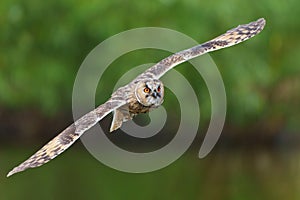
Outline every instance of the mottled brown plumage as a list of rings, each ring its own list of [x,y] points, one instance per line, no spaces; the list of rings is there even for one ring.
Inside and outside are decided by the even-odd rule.
[[[93,126],[109,113],[113,111],[115,113],[110,131],[114,131],[120,127],[124,121],[130,120],[136,114],[148,112],[152,109],[157,107],[162,104],[164,95],[163,84],[158,79],[175,66],[181,63],[206,53],[234,45],[244,41],[258,34],[265,27],[265,20],[262,18],[248,24],[242,25],[230,30],[223,34],[209,41],[191,48],[176,53],[164,59],[150,68],[140,75],[127,85],[116,90],[108,101],[82,117],[67,128],[38,151],[32,156],[9,172],[7,176],[10,176],[18,172],[26,170],[26,169],[40,166],[50,161],[70,147],[82,134]]]

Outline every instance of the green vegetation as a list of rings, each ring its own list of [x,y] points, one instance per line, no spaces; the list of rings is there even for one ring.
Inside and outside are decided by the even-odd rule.
[[[299,199],[299,153],[286,151],[286,148],[299,143],[300,113],[300,50],[299,24],[300,2],[295,0],[283,1],[278,0],[246,1],[229,0],[225,1],[171,0],[128,1],[114,0],[56,0],[50,1],[28,0],[2,0],[0,4],[0,134],[1,141],[0,156],[0,199],[7,200],[32,199],[270,199]],[[193,38],[200,43],[212,38],[235,26],[255,20],[263,16],[267,22],[265,29],[260,35],[240,45],[210,54],[220,71],[224,81],[227,95],[227,115],[225,128],[218,146],[222,151],[215,151],[205,159],[199,160],[196,153],[186,155],[170,166],[159,171],[147,174],[128,174],[119,172],[106,167],[94,160],[90,155],[75,148],[42,168],[17,175],[6,180],[5,174],[15,165],[51,138],[71,122],[72,91],[77,71],[87,54],[102,41],[125,30],[140,27],[163,27],[181,32]],[[129,53],[111,64],[116,68],[108,69],[105,73],[106,77],[99,83],[98,94],[96,99],[97,105],[105,101],[112,93],[111,82],[115,83],[122,73],[137,65],[156,62],[170,53],[148,49]],[[191,72],[191,64],[183,64],[175,69],[181,72],[191,82],[198,96],[201,110],[201,129],[206,130],[210,117],[210,99],[204,80]],[[255,149],[257,144],[272,144],[273,150],[267,149],[260,152],[233,150],[227,147],[237,144]],[[167,109],[179,103],[169,97],[165,102]]]
[[[60,109],[69,108],[72,88],[76,73],[85,56],[100,42],[113,35],[132,28],[149,26],[170,28],[184,33],[202,42],[213,37],[238,24],[245,23],[264,16],[267,21],[267,26],[261,35],[244,44],[227,50],[216,52],[211,54],[221,71],[226,87],[228,102],[228,120],[233,126],[240,125],[252,125],[258,122],[270,127],[279,120],[283,128],[294,130],[300,117],[298,103],[300,99],[299,90],[300,86],[299,79],[300,68],[298,64],[299,40],[298,33],[300,26],[296,19],[299,7],[297,0],[286,3],[279,1],[264,1],[259,3],[243,2],[232,0],[224,2],[172,1],[136,1],[132,2],[122,1],[57,1],[44,2],[35,0],[25,1],[11,1],[3,0],[0,6],[1,12],[1,31],[0,40],[1,44],[0,67],[0,104],[2,108],[8,107],[14,109],[27,108],[33,106],[46,114],[55,114]],[[123,66],[132,66],[136,63],[133,56]],[[202,105],[209,105],[209,96],[204,96],[201,100]],[[201,86],[196,91],[200,93],[205,93],[205,83],[200,82]],[[182,67],[180,71],[188,73],[191,67]],[[139,58],[140,61],[150,57],[146,53]],[[156,62],[160,57],[153,57],[152,62]],[[98,102],[104,102],[104,98]]]

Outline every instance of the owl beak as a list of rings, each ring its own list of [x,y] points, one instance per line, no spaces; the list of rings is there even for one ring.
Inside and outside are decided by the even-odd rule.
[[[156,92],[153,92],[152,95],[152,97],[156,98],[161,96],[160,95],[160,94]]]

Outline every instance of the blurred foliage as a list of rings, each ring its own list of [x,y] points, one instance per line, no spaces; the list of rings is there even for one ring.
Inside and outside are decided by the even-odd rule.
[[[298,36],[300,28],[297,18],[300,11],[300,3],[295,0],[285,2],[278,0],[264,0],[259,2],[230,0],[226,1],[204,1],[190,0],[184,1],[170,0],[136,1],[111,1],[55,0],[46,2],[37,0],[3,0],[0,4],[0,25],[1,29],[0,40],[0,104],[1,108],[17,109],[30,109],[35,108],[48,115],[56,114],[60,109],[70,109],[72,89],[77,70],[85,57],[94,47],[107,38],[127,29],[149,26],[171,28],[190,36],[200,42],[205,41],[239,24],[247,23],[261,17],[267,18],[267,25],[264,31],[257,37],[241,45],[229,49],[211,53],[220,70],[224,80],[227,94],[228,106],[227,119],[229,124],[234,124],[241,127],[256,124],[262,124],[266,131],[274,127],[294,131],[299,127],[300,73],[298,53],[300,49]],[[205,86],[202,82],[195,89],[198,94],[206,93],[200,96],[200,105],[205,111],[210,104],[209,96]],[[189,66],[178,69],[190,78],[191,82],[195,82],[200,77],[192,77]],[[150,55],[144,54],[138,57],[138,61],[149,60]],[[134,56],[124,64],[135,66]],[[209,120],[210,113],[202,113],[205,120]],[[119,72],[114,71],[107,77],[112,77]],[[104,98],[98,102],[104,102]],[[155,59],[150,62],[159,61]],[[108,93],[112,91],[103,90]],[[169,54],[160,54],[165,56]]]
[[[300,11],[300,2],[295,0],[282,1],[278,0],[245,1],[231,0],[224,1],[174,0],[129,1],[125,0],[54,0],[50,1],[30,0],[0,0],[0,133],[9,137],[14,134],[31,135],[38,129],[40,138],[45,136],[46,131],[54,135],[72,121],[64,113],[71,113],[72,91],[77,71],[87,54],[102,41],[125,30],[140,27],[164,27],[179,31],[193,38],[200,43],[212,38],[233,27],[264,17],[268,21],[265,29],[260,35],[240,45],[210,54],[221,72],[225,85],[228,105],[226,127],[229,134],[222,134],[221,138],[224,149],[212,151],[211,155],[200,161],[194,152],[192,158],[187,153],[171,165],[161,170],[145,174],[131,174],[119,172],[100,164],[88,154],[73,147],[73,151],[68,151],[61,157],[38,169],[25,171],[6,180],[5,174],[26,155],[31,155],[34,150],[23,147],[34,137],[20,137],[16,146],[9,147],[4,139],[0,151],[0,199],[93,199],[97,198],[112,199],[299,199],[299,152],[295,151],[288,152],[284,147],[298,142],[294,137],[286,142],[284,138],[299,132],[300,108],[300,76],[299,37],[300,25],[298,18]],[[113,84],[127,70],[138,65],[156,62],[170,54],[166,51],[146,50],[130,53],[115,61],[113,66],[119,66],[119,70],[108,69],[105,76],[99,85],[99,92],[96,100],[98,104],[103,102],[110,96]],[[183,64],[175,68],[189,79],[198,95],[201,112],[201,124],[210,120],[210,97],[201,76],[196,76],[190,64]],[[253,144],[244,138],[237,142],[243,145],[249,142],[253,151],[234,149],[230,151],[233,142],[225,139],[231,134],[241,135],[247,139],[247,135],[272,135],[275,142],[283,140],[275,151],[260,151],[254,148],[257,143],[256,137]],[[178,104],[171,94],[165,103],[168,108]],[[201,141],[193,146],[198,149]],[[126,134],[119,135],[121,139]]]

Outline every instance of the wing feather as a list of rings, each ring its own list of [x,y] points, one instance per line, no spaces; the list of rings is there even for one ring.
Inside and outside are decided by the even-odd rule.
[[[6,177],[8,177],[18,172],[24,171],[29,168],[34,168],[42,165],[50,161],[70,147],[82,134],[93,126],[108,114],[112,111],[127,103],[126,101],[118,99],[110,99],[105,103],[88,113],[83,116],[68,127],[58,135],[50,141],[32,156],[9,172]]]
[[[216,51],[217,50],[235,45],[249,39],[253,37],[262,31],[266,23],[265,19],[261,18],[256,21],[246,24],[237,26],[239,27],[234,28],[219,36],[207,42],[179,52],[172,55],[164,59],[147,70],[141,75],[154,78],[158,79],[171,69],[176,66],[191,59],[212,51]]]

